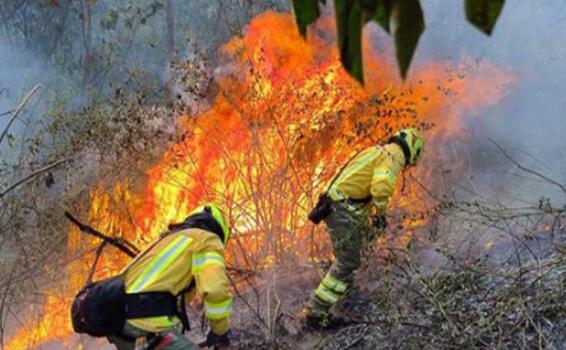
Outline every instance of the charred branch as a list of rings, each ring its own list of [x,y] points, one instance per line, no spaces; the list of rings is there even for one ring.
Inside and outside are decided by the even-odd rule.
[[[90,235],[94,236],[115,247],[130,257],[134,257],[140,253],[139,249],[131,243],[127,241],[120,238],[114,238],[100,232],[92,227],[81,222],[76,218],[68,212],[65,212],[65,217],[75,225],[79,228],[79,230]]]

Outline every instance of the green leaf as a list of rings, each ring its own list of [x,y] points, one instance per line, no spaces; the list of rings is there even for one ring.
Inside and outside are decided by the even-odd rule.
[[[394,0],[382,0],[372,1],[368,0],[365,4],[365,8],[371,15],[372,19],[376,21],[386,32],[390,33],[390,23],[391,13],[393,6]]]
[[[466,0],[465,7],[467,20],[482,31],[489,36],[492,32],[506,0]]]
[[[335,0],[335,7],[337,27],[338,43],[341,61],[345,69],[356,79],[364,85],[362,51],[362,28],[366,21],[361,1],[357,0]]]
[[[405,79],[408,70],[420,38],[425,28],[423,12],[419,0],[395,0],[391,11],[390,26],[395,42],[397,60],[402,78]]]
[[[292,0],[292,7],[296,22],[300,33],[304,38],[306,35],[307,26],[315,21],[320,15],[318,0]]]

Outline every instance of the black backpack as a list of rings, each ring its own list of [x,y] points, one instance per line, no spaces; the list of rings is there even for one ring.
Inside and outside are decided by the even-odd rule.
[[[113,335],[121,336],[127,319],[131,319],[162,316],[176,316],[182,321],[184,331],[190,329],[188,318],[185,311],[184,294],[186,290],[175,296],[168,292],[149,292],[130,294],[126,294],[122,275],[88,284],[76,295],[71,308],[71,315],[74,332],[85,333],[95,337],[103,337]]]
[[[71,318],[74,331],[78,333],[84,333],[96,337],[117,336],[124,337],[123,332],[126,320],[140,318],[164,316],[176,316],[182,321],[183,331],[191,330],[185,307],[185,294],[195,286],[193,279],[188,287],[184,289],[176,295],[168,292],[146,292],[130,294],[125,293],[124,273],[107,279],[89,283],[78,292],[73,301],[71,308]],[[137,260],[155,246],[156,241],[148,250],[135,258]]]
[[[127,318],[126,313],[126,295],[122,276],[115,277],[88,284],[76,295],[71,308],[71,316],[74,331],[78,333],[85,333],[97,337],[120,334],[123,329]]]

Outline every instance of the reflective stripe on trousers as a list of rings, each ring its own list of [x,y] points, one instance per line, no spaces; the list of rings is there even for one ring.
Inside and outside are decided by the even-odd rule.
[[[316,296],[325,302],[333,305],[342,297],[348,286],[347,282],[341,281],[334,277],[328,272],[320,283],[318,287],[314,292]]]
[[[356,214],[340,203],[334,203],[332,212],[325,222],[332,240],[335,258],[329,270],[317,288],[311,295],[308,304],[311,313],[316,314],[326,314],[329,310],[344,294],[350,285],[353,279],[355,270],[360,266],[360,257],[363,241],[363,236],[368,227],[363,223],[367,216]]]

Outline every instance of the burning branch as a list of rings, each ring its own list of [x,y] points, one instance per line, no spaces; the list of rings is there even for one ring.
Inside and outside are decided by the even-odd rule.
[[[110,237],[106,234],[104,234],[90,226],[81,222],[71,214],[69,212],[65,212],[65,217],[80,229],[81,231],[94,236],[103,240],[104,244],[97,249],[97,260],[103,248],[106,244],[110,244],[132,258],[139,254],[141,251],[138,247],[126,240],[119,238]],[[227,270],[238,275],[249,276],[253,275],[255,271],[248,269],[244,269],[236,267],[228,266]]]
[[[94,236],[101,239],[105,242],[112,245],[117,248],[128,256],[133,257],[140,253],[140,249],[134,245],[127,241],[119,238],[114,238],[102,233],[88,225],[82,223],[68,212],[65,212],[65,217],[80,229],[81,231]]]

